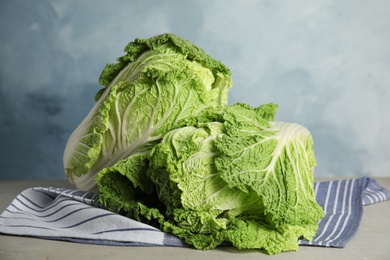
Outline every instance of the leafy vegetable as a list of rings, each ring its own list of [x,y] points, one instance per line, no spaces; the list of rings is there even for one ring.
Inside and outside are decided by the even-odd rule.
[[[221,111],[227,104],[227,96],[231,83],[230,72],[223,64],[215,60],[190,42],[170,34],[165,34],[147,39],[138,39],[129,43],[125,49],[127,54],[119,58],[117,63],[107,65],[100,77],[100,83],[105,86],[96,96],[97,102],[88,115],[75,130],[69,139],[64,152],[64,165],[67,176],[79,189],[88,190],[96,189],[94,179],[99,171],[114,164],[118,161],[133,156],[139,158],[148,153],[155,143],[159,142],[166,133],[176,127],[176,123],[181,119],[197,114],[206,109],[211,108]]]
[[[158,226],[163,230],[171,233],[200,249],[212,249],[226,240],[238,248],[253,248],[264,249],[271,254],[289,250],[297,250],[300,236],[311,240],[317,229],[317,222],[324,214],[314,198],[312,172],[315,161],[312,146],[312,137],[307,129],[299,125],[272,121],[277,107],[271,103],[255,109],[245,104],[236,104],[226,108],[220,116],[207,114],[183,120],[186,126],[168,132],[160,143],[155,146],[150,154],[149,165],[141,171],[132,171],[134,161],[126,159],[111,167],[104,169],[98,177],[101,202],[111,210]],[[148,188],[141,187],[148,182]],[[141,180],[141,176],[147,180]]]
[[[227,241],[238,248],[247,249],[265,249],[269,254],[298,249],[298,238],[312,239],[316,231],[318,220],[323,217],[323,211],[315,200],[313,188],[313,168],[316,164],[310,132],[298,124],[273,121],[277,107],[274,103],[255,108],[242,103],[227,106],[228,90],[231,86],[230,72],[225,66],[191,43],[171,34],[165,34],[147,39],[137,39],[125,48],[126,54],[118,59],[117,63],[107,65],[100,77],[100,82],[104,87],[95,96],[96,104],[70,137],[64,152],[64,165],[67,176],[81,190],[99,190],[99,201],[111,211],[148,223],[174,235],[199,249],[211,249]]]

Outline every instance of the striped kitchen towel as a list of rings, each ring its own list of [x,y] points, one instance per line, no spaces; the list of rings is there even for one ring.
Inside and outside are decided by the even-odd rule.
[[[126,246],[145,246],[149,245],[160,246],[186,246],[183,242],[177,238],[148,225],[117,214],[112,213],[106,210],[99,204],[95,202],[97,194],[90,192],[60,188],[56,188],[35,187],[26,190],[20,193],[0,216],[0,233],[15,235],[38,237],[46,239],[60,240],[91,244]]]
[[[302,245],[310,245],[343,248],[354,235],[358,229],[363,213],[363,206],[390,200],[390,191],[382,187],[373,179],[367,177],[357,178],[345,180],[337,180],[326,182],[321,182],[315,183],[314,188],[317,202],[323,207],[325,215],[320,221],[318,230],[313,240],[309,241],[303,240],[298,242]]]
[[[169,234],[164,233],[153,227],[107,211],[95,202],[96,194],[89,192],[59,188],[49,188],[38,187],[28,189],[19,194],[0,216],[0,233],[15,235],[38,237],[46,239],[62,240],[82,243],[129,246],[188,246],[177,238]],[[319,223],[318,232],[312,241],[300,240],[300,245],[307,245],[333,247],[344,247],[357,231],[363,212],[363,206],[384,201],[390,199],[390,192],[379,185],[374,179],[364,177],[345,180],[338,180],[315,183],[314,189],[318,203],[324,208],[325,216]]]

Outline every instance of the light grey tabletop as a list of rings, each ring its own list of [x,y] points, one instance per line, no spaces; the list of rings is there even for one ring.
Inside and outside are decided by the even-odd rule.
[[[390,259],[390,201],[385,202],[364,207],[364,212],[360,227],[357,233],[344,249],[301,246],[298,252],[288,252],[269,256],[257,250],[245,251],[235,249],[231,247],[220,247],[214,250],[202,251],[188,248],[160,247],[122,247],[81,244],[66,242],[46,240],[34,238],[4,235],[0,235],[0,260],[17,259],[41,260],[56,259],[81,259],[85,260],[94,259],[211,259],[215,260],[220,259],[287,259],[291,260],[296,259],[344,259]],[[0,181],[0,213],[8,206],[18,193],[27,188],[36,187],[58,187],[75,188],[64,180],[36,180],[32,181]],[[374,178],[384,187],[390,190],[390,178]],[[329,180],[322,178],[316,181]]]

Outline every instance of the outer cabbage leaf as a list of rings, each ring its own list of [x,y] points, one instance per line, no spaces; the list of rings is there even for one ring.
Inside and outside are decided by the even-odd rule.
[[[267,222],[276,227],[282,226],[286,224],[295,225],[315,225],[323,216],[323,212],[315,199],[313,187],[313,170],[316,163],[314,155],[312,135],[305,127],[294,123],[278,122],[266,122],[263,117],[264,113],[246,106],[240,105],[226,108],[224,116],[225,122],[225,130],[228,134],[221,136],[216,143],[221,155],[216,160],[216,166],[223,179],[233,188],[237,188],[247,193],[254,192],[260,197],[263,205],[263,210],[267,217]],[[309,238],[314,236],[316,229],[312,229],[308,234]]]
[[[210,57],[205,52],[188,41],[170,34],[165,34],[147,39],[137,39],[125,48],[127,54],[119,58],[117,63],[107,65],[100,76],[100,83],[106,87],[96,94],[97,102],[86,117],[71,135],[66,146],[64,154],[64,168],[69,179],[76,184],[77,188],[84,190],[96,190],[94,179],[99,171],[133,155],[148,154],[153,146],[160,141],[166,132],[175,128],[178,121],[209,108],[221,110],[227,105],[227,94],[231,84],[230,72],[224,65]]]

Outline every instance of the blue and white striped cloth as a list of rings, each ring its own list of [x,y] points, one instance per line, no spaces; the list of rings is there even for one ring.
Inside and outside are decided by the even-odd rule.
[[[51,188],[38,187],[25,190],[19,194],[0,216],[0,233],[15,235],[27,236],[92,244],[131,246],[188,246],[177,238],[169,234],[164,233],[153,227],[107,211],[95,202],[96,194],[89,192],[59,188]],[[331,247],[344,247],[348,241],[352,238],[358,229],[363,212],[362,206],[385,201],[390,199],[390,192],[379,185],[374,179],[365,177],[345,180],[338,180],[315,183],[314,188],[317,201],[324,208],[325,216],[319,223],[319,229],[313,241],[300,240],[299,245],[307,245]]]
[[[321,205],[324,210],[325,216],[320,221],[317,233],[312,241],[298,241],[302,245],[310,245],[343,248],[354,235],[358,229],[363,213],[363,206],[382,202],[390,199],[390,192],[382,187],[373,179],[367,177],[344,180],[337,180],[326,182],[321,182],[315,183],[314,188],[317,202]]]

